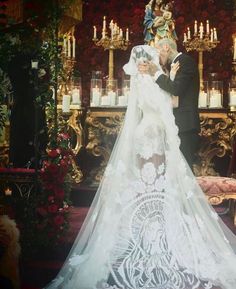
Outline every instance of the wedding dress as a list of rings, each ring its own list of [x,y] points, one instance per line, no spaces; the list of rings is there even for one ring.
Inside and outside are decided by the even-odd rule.
[[[150,60],[159,65],[157,51],[152,47],[144,45],[133,47],[129,61],[124,68],[125,72],[131,76],[131,88],[129,102],[123,127],[117,140],[104,175],[88,214],[68,257],[63,267],[56,278],[45,288],[50,289],[116,289],[208,289],[212,288],[229,289],[236,289],[236,258],[234,250],[236,246],[236,238],[224,224],[208,203],[179,149],[180,142],[172,111],[170,95],[159,88],[150,75],[139,75],[137,68],[138,61]]]

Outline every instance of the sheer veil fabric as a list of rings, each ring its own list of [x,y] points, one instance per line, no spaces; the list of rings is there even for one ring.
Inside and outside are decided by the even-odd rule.
[[[175,124],[172,109],[170,95],[160,89],[151,76],[138,74],[137,65],[139,61],[152,61],[159,65],[158,54],[155,48],[144,45],[133,47],[129,61],[124,67],[125,72],[131,76],[131,88],[128,106],[123,126],[118,137],[101,183],[86,218],[63,267],[56,278],[45,288],[50,289],[100,289],[105,288],[116,289],[207,289],[213,288],[226,289],[235,289],[236,279],[236,258],[235,254],[236,238],[220,219],[213,209],[209,205],[179,149],[178,129]]]

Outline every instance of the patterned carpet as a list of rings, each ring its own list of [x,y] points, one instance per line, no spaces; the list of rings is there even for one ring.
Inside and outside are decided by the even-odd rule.
[[[65,241],[59,249],[52,252],[43,252],[38,258],[21,265],[21,273],[22,285],[21,289],[40,289],[44,287],[47,283],[55,277],[57,273],[60,269],[69,251],[86,215],[88,211],[88,207],[73,207],[69,210],[71,211],[70,218],[70,229],[65,239]],[[223,220],[236,235],[236,227],[233,226],[232,217],[227,214],[221,216]],[[224,207],[219,207],[215,210],[220,213],[224,211]]]

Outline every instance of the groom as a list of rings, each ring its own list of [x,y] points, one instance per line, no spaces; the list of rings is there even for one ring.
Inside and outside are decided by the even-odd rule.
[[[160,64],[164,67],[173,65],[174,63],[178,63],[179,67],[173,80],[161,70],[157,70],[157,66],[150,64],[144,64],[139,67],[139,71],[144,73],[148,71],[154,78],[157,84],[164,90],[174,96],[178,96],[178,107],[174,108],[173,111],[176,123],[179,129],[179,135],[181,142],[180,149],[182,152],[190,167],[192,168],[195,156],[198,149],[199,139],[200,124],[198,110],[199,83],[199,74],[197,65],[191,57],[185,54],[178,52],[175,40],[165,38],[158,41],[156,46],[160,54]]]

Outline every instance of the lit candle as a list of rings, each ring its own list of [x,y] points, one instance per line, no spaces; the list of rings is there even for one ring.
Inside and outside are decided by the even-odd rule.
[[[100,103],[101,93],[97,85],[93,88],[92,89],[92,102],[91,106],[99,106]]]
[[[80,97],[80,90],[78,88],[74,88],[72,91],[72,104],[81,104]]]
[[[213,42],[213,29],[211,29],[211,32],[210,41]]]
[[[204,32],[200,31],[200,39],[203,39],[203,33]]]
[[[7,196],[11,196],[12,195],[12,191],[8,186],[5,190],[5,195]]]
[[[105,31],[103,29],[102,33],[102,37],[104,40],[105,36]]]
[[[127,27],[126,32],[126,41],[129,41],[129,29]]]
[[[234,106],[236,106],[236,92],[233,88],[231,91],[230,89],[229,96],[230,96],[229,105]]]
[[[124,30],[120,29],[120,38],[123,38],[123,31]]]
[[[236,60],[236,36],[234,39],[234,49],[233,60]]]
[[[67,40],[67,48],[68,46],[67,55],[69,59],[71,56],[71,46],[70,37],[68,37]]]
[[[63,95],[62,106],[62,111],[65,112],[69,112],[70,110],[70,102],[71,96],[69,95]]]
[[[206,23],[206,32],[208,36],[210,31],[209,24],[209,20],[207,20]]]
[[[197,21],[195,19],[194,26],[194,34],[197,35],[198,28],[197,27]]]
[[[72,40],[72,57],[75,58],[75,38],[73,35]]]
[[[207,107],[207,93],[203,91],[200,91],[199,97],[199,101],[198,106],[199,108],[203,107]]]
[[[187,35],[188,34],[184,33],[184,42],[187,42]]]
[[[187,38],[190,39],[191,39],[191,34],[190,29],[191,28],[187,27]]]
[[[213,35],[214,41],[217,41],[217,32],[215,27],[213,30],[214,37]]]
[[[93,38],[96,39],[97,39],[97,31],[96,26],[93,26],[94,30],[94,33]]]
[[[106,16],[104,16],[103,19],[103,30],[106,31]]]

